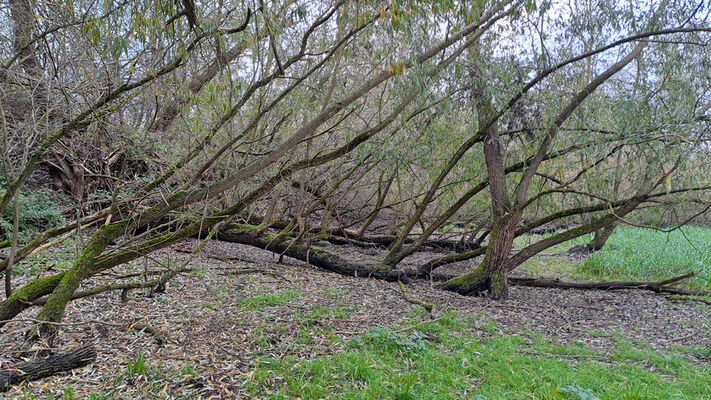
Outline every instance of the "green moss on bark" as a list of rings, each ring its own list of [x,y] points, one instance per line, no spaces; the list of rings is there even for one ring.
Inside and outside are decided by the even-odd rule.
[[[494,299],[502,299],[508,297],[508,284],[507,275],[505,271],[493,271],[488,275],[490,275],[489,296]]]
[[[67,305],[72,296],[83,280],[95,273],[95,260],[104,250],[112,240],[119,236],[125,227],[123,223],[105,225],[98,229],[83,249],[71,269],[65,272],[54,290],[48,298],[37,318],[42,321],[59,322],[63,316]],[[50,344],[56,333],[56,326],[48,324],[41,324],[32,328],[27,335],[27,339],[32,341],[42,337],[47,339]]]
[[[29,303],[52,292],[57,286],[63,277],[65,273],[60,273],[55,275],[38,278],[33,280],[14,292],[12,295],[0,304],[0,321],[9,320],[13,318],[25,309],[29,307]]]
[[[478,294],[488,289],[489,283],[489,278],[487,275],[486,265],[482,264],[476,268],[473,272],[456,277],[449,280],[440,286],[441,289],[451,291],[465,295],[471,295]]]

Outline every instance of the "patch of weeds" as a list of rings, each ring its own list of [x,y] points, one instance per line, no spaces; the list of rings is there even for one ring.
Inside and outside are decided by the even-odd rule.
[[[294,343],[303,348],[303,347],[314,343],[314,336],[309,328],[301,328],[300,332],[299,333],[294,341]]]
[[[74,387],[71,387],[71,386],[64,389],[62,399],[65,400],[76,400],[76,393]]]
[[[711,346],[702,346],[698,347],[693,347],[688,350],[688,353],[698,358],[709,359],[711,359]]]
[[[102,392],[98,394],[90,394],[87,399],[90,400],[119,400],[119,398],[114,397],[108,394]]]
[[[190,270],[189,275],[193,277],[200,278],[204,278],[204,275],[205,277],[207,271],[205,267],[200,267]]]
[[[438,324],[445,328],[452,330],[462,330],[472,326],[476,318],[468,319],[461,319],[458,313],[454,311],[447,311],[440,315],[439,318]]]
[[[179,373],[181,377],[192,377],[197,375],[195,371],[194,366],[188,364],[182,365],[179,370]]]
[[[350,291],[345,289],[340,289],[330,288],[326,286],[321,286],[321,290],[326,296],[326,297],[331,299],[336,298],[340,298],[350,294]]]
[[[498,323],[497,321],[492,319],[488,321],[481,326],[481,329],[490,333],[497,333],[498,331],[497,327]]]
[[[369,331],[353,339],[351,345],[357,347],[367,343],[383,349],[385,351],[416,351],[425,350],[428,345],[428,339],[425,334],[416,330],[406,334],[394,331],[387,327],[379,326],[371,328]]]
[[[212,295],[217,296],[225,294],[232,293],[233,289],[233,285],[232,285],[228,283],[223,283],[217,288],[208,288],[207,291]]]
[[[144,352],[142,348],[140,348],[136,357],[134,361],[129,361],[126,368],[127,373],[131,376],[140,375],[144,374],[148,368],[148,363],[144,356]]]
[[[266,307],[282,305],[301,296],[299,290],[287,290],[285,291],[263,295],[258,295],[241,300],[241,306],[247,310],[257,310]]]
[[[252,345],[258,348],[268,348],[270,345],[270,338],[264,335],[258,335],[253,338],[250,342]]]
[[[602,400],[590,389],[582,387],[576,384],[572,384],[557,388],[554,392],[554,394],[560,394],[561,398],[565,398],[577,400]]]
[[[313,320],[316,320],[320,318],[337,319],[346,319],[350,316],[353,311],[353,307],[344,307],[346,306],[332,307],[321,306],[313,309],[306,314],[306,318]]]
[[[608,334],[601,330],[597,329],[590,329],[586,331],[590,336],[597,337],[603,337],[608,336]]]
[[[257,277],[251,274],[240,274],[236,276],[242,277],[241,278],[241,281],[246,283],[250,283],[255,282],[259,279]]]

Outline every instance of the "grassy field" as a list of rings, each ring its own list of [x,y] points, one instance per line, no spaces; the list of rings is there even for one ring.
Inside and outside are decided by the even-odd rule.
[[[605,280],[620,279],[651,280],[662,279],[693,271],[702,271],[688,283],[696,287],[707,288],[711,287],[711,229],[702,227],[687,227],[667,233],[655,230],[624,226],[616,229],[604,248],[582,261],[569,260],[546,257],[535,257],[527,262],[522,268],[532,274],[585,279]],[[552,253],[562,253],[574,245],[588,242],[592,237],[588,235],[556,246],[548,251]],[[522,247],[542,237],[530,236],[518,239],[515,245]]]
[[[615,353],[604,355],[588,349],[584,343],[578,342],[567,345],[556,345],[538,336],[502,336],[481,340],[471,334],[471,322],[451,313],[436,322],[417,326],[417,330],[402,331],[394,328],[378,327],[345,343],[345,350],[334,355],[302,360],[292,358],[262,359],[249,386],[252,395],[270,399],[474,399],[478,400],[553,399],[593,400],[598,399],[708,399],[711,382],[711,366],[691,364],[685,356],[690,353],[705,356],[711,355],[711,349],[680,348],[676,351],[665,353],[654,352],[642,343],[630,343],[620,336]]]

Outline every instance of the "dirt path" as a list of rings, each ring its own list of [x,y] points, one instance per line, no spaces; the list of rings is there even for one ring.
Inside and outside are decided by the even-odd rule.
[[[140,396],[150,390],[181,398],[197,397],[234,398],[245,397],[244,384],[250,380],[257,358],[286,356],[309,357],[338,351],[343,345],[335,337],[346,339],[377,325],[395,326],[406,321],[430,318],[421,307],[406,301],[397,284],[325,273],[289,259],[277,266],[278,258],[267,252],[239,245],[215,242],[204,251],[245,260],[225,262],[209,258],[195,259],[191,264],[195,271],[170,281],[167,292],[148,298],[144,290],[130,291],[127,303],[120,303],[118,292],[73,302],[65,321],[75,322],[96,319],[115,324],[125,322],[123,327],[94,323],[66,326],[58,346],[64,348],[89,343],[96,344],[99,356],[93,366],[17,388],[5,395],[9,398],[22,397],[23,390],[44,399],[49,393],[60,397],[67,387],[74,387],[76,398],[84,398],[83,394],[113,391],[113,395]],[[710,346],[711,309],[708,305],[667,301],[662,296],[640,291],[573,291],[512,287],[509,300],[494,303],[485,298],[470,298],[434,289],[428,282],[420,281],[407,287],[412,297],[436,304],[435,314],[454,311],[471,321],[473,332],[483,337],[499,334],[544,335],[547,339],[559,342],[581,341],[591,348],[603,352],[612,351],[620,335],[662,349],[679,345]],[[12,323],[0,330],[0,364],[6,366],[18,361],[16,357],[26,325]],[[132,376],[127,371],[128,362],[135,362],[140,348],[152,373]],[[161,332],[167,342],[162,348],[151,334],[131,328],[131,322],[145,323]],[[377,250],[334,249],[349,257],[378,257]],[[184,260],[187,255],[169,250],[153,256],[165,262]],[[124,270],[141,270],[141,265]],[[467,268],[456,264],[453,269]]]

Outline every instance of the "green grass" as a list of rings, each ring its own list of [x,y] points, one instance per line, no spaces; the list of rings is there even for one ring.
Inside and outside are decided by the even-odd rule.
[[[242,307],[248,310],[257,310],[265,307],[276,306],[286,303],[301,296],[298,290],[285,290],[285,291],[263,295],[259,295],[240,300]]]
[[[380,326],[350,340],[344,350],[329,356],[321,356],[302,361],[293,357],[261,359],[254,373],[254,379],[247,383],[251,395],[271,399],[462,399],[637,399],[708,399],[711,385],[711,366],[693,364],[681,353],[657,353],[620,339],[617,351],[611,355],[603,355],[586,348],[584,344],[556,345],[539,337],[501,336],[482,341],[472,334],[467,322],[452,315],[437,322],[418,326],[416,330],[401,332]]]
[[[126,370],[129,375],[139,375],[144,374],[147,370],[149,365],[145,358],[144,353],[142,348],[140,348],[137,355],[135,359],[128,362]]]
[[[517,270],[528,276],[535,277],[557,278],[564,277],[570,277],[575,273],[583,261],[579,260],[575,260],[563,257],[534,256],[522,264]]]
[[[310,319],[315,320],[319,318],[336,319],[345,319],[349,317],[353,311],[353,307],[342,306],[332,307],[320,306],[313,309],[307,313],[306,317]]]
[[[702,271],[698,276],[688,282],[692,286],[711,289],[711,229],[703,227],[687,227],[667,233],[656,230],[625,226],[617,227],[603,249],[593,254],[584,260],[572,260],[560,257],[537,256],[527,260],[519,270],[534,276],[604,280],[628,279],[633,280],[655,280],[668,278],[692,271]],[[546,250],[545,253],[561,254],[574,245],[587,243],[592,239],[592,235],[587,235],[559,244]],[[519,249],[552,235],[528,235],[517,238],[514,244]]]
[[[701,270],[701,273],[690,281],[694,286],[711,287],[711,272],[708,267],[711,263],[711,229],[700,227],[688,227],[668,233],[647,229],[631,227],[618,227],[602,250],[592,255],[576,269],[575,276],[592,279],[664,279],[691,271]]]

